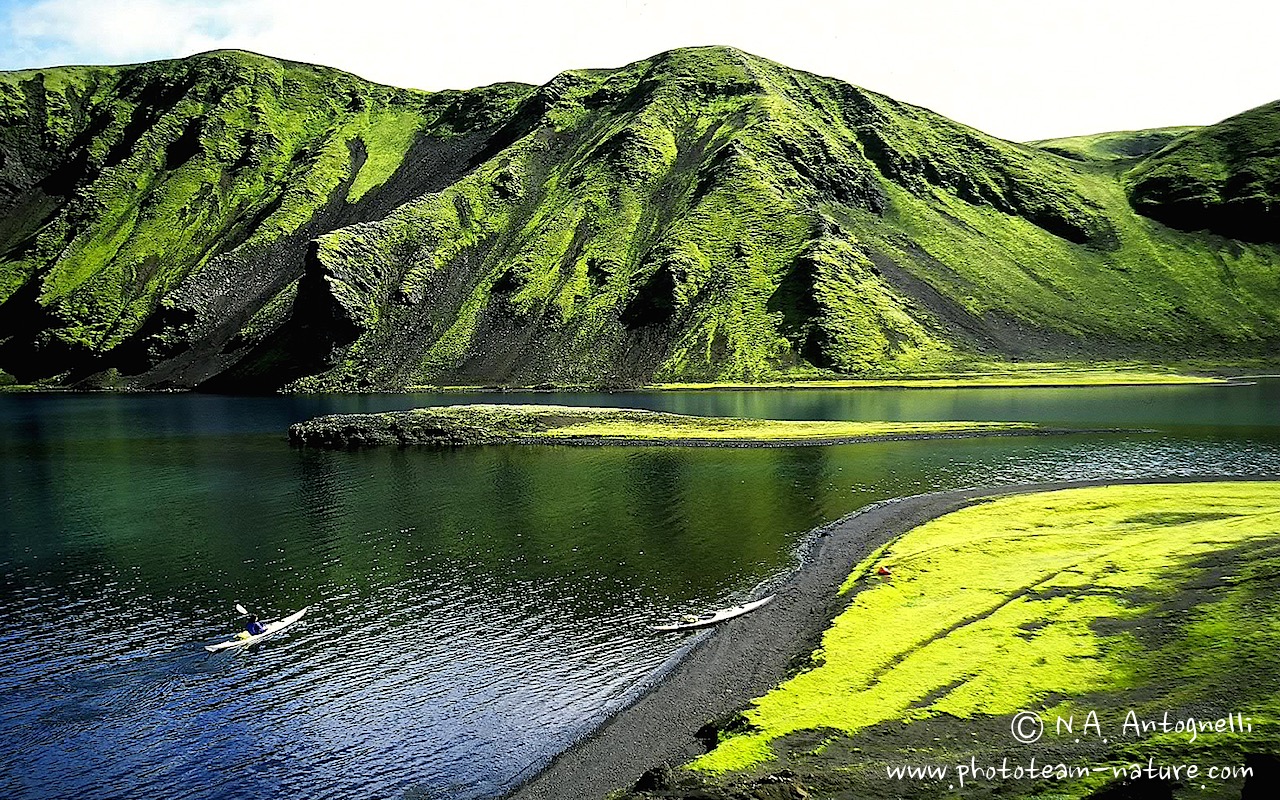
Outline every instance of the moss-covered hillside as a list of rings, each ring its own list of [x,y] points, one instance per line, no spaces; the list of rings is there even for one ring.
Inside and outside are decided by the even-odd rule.
[[[1100,147],[1012,144],[874,93],[725,48],[675,50],[619,69],[565,72],[541,88],[513,85],[431,94],[377,86],[337,71],[228,52],[123,68],[66,68],[0,74],[0,366],[21,381],[256,389],[394,388],[422,384],[626,384],[940,372],[1003,361],[1267,356],[1280,340],[1280,251],[1263,236],[1227,237],[1166,227],[1150,206],[1135,214],[1142,171],[1194,137],[1210,136],[1219,126]]]
[[[1079,161],[1091,161],[1136,160],[1155,153],[1183,135],[1200,129],[1194,125],[1129,131],[1118,131],[1037,141],[1028,144]]]
[[[1131,201],[1140,212],[1169,225],[1186,230],[1206,230],[1250,241],[1280,243],[1280,101],[1244,112],[1217,125],[1183,136],[1138,166],[1127,176]]]
[[[0,74],[0,363],[18,377],[114,380],[142,385],[192,385],[216,374],[289,316],[309,240],[339,226],[381,217],[408,199],[448,184],[467,171],[488,130],[506,119],[531,86],[497,86],[465,92],[429,94],[379,86],[342,72],[236,52],[216,52],[186,59],[115,68],[62,68]]]

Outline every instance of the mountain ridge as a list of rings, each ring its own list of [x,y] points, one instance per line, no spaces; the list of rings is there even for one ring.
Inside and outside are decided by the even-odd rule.
[[[613,70],[567,70],[541,86],[508,83],[431,93],[383,86],[337,70],[230,50],[130,67],[59,68],[0,75],[0,368],[22,379],[131,388],[198,387],[233,390],[399,388],[427,383],[634,385],[659,380],[763,380],[785,376],[908,374],[1022,360],[1264,357],[1280,337],[1278,253],[1267,237],[1165,227],[1171,201],[1146,191],[1142,167],[1177,177],[1192,170],[1163,153],[1207,128],[1071,138],[1123,148],[1161,147],[1115,159],[1055,141],[1011,143],[877,93],[721,47],[678,49]],[[1221,149],[1224,169],[1248,172],[1267,159],[1268,110]],[[1247,196],[1266,197],[1264,179]]]

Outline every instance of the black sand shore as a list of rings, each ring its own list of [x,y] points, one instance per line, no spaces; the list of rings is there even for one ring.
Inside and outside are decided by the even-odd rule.
[[[797,662],[810,654],[831,622],[849,603],[853,594],[842,597],[836,593],[855,567],[879,546],[933,518],[994,496],[1113,484],[1202,482],[1216,480],[1280,479],[1276,477],[1209,476],[1184,478],[1085,481],[977,488],[920,495],[873,504],[815,531],[802,566],[776,590],[777,599],[761,610],[701,634],[685,656],[647,692],[555,758],[549,765],[507,796],[513,800],[595,800],[617,790],[628,788],[646,771],[658,765],[681,765],[706,750],[695,734],[709,722],[727,717],[786,678]]]

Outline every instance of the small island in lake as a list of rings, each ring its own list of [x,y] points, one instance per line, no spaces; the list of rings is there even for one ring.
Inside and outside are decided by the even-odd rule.
[[[289,438],[297,446],[353,448],[387,445],[430,445],[443,446],[501,444],[619,445],[626,444],[729,446],[776,446],[964,436],[1025,434],[1049,432],[1033,424],[1022,422],[937,421],[798,421],[695,416],[638,409],[541,405],[466,404],[367,414],[342,414],[322,416],[289,427]]]

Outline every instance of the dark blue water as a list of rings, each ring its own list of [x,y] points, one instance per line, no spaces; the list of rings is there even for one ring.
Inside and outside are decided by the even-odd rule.
[[[1047,389],[888,390],[587,395],[483,395],[481,401],[621,405],[697,413],[804,419],[1024,419],[1058,426],[1147,428],[1151,432],[908,442],[773,449],[502,447],[433,451],[314,452],[290,449],[283,434],[289,424],[319,413],[392,409],[475,400],[458,394],[239,398],[186,395],[0,395],[0,796],[7,798],[317,798],[480,797],[495,794],[535,768],[637,688],[684,640],[650,636],[646,625],[745,598],[756,585],[789,568],[802,533],[876,499],[963,486],[1078,478],[1280,473],[1280,382],[1250,386]],[[236,601],[273,618],[309,604],[312,612],[287,635],[241,656],[208,656],[201,647],[234,631]]]

